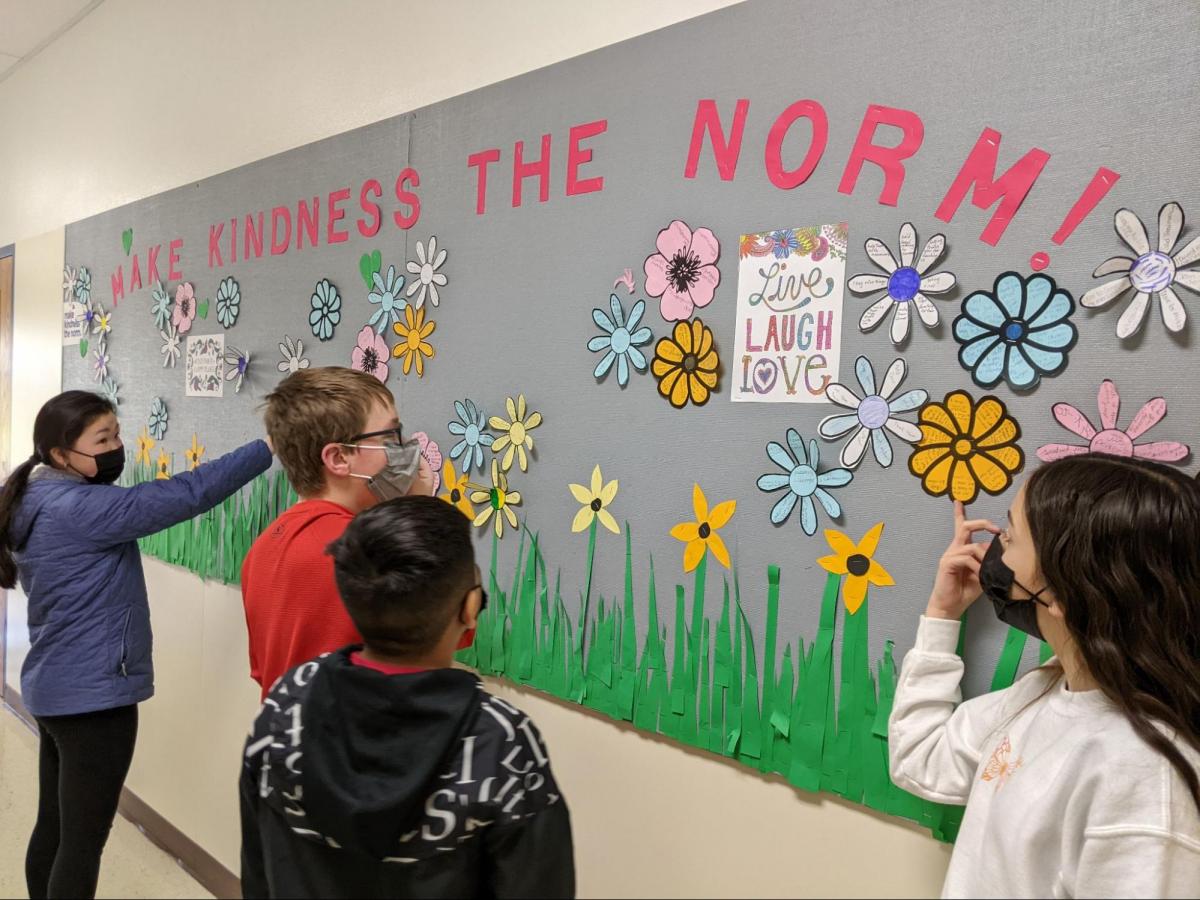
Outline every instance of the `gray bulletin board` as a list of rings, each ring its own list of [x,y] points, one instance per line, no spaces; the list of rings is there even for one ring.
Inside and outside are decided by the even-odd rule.
[[[1191,442],[1200,403],[1191,389],[1197,295],[1176,283],[1188,319],[1180,332],[1168,332],[1153,297],[1142,330],[1124,341],[1115,333],[1127,296],[1100,310],[1078,306],[1100,262],[1129,252],[1114,230],[1114,212],[1127,207],[1145,223],[1154,247],[1160,207],[1173,200],[1191,217],[1200,216],[1195,157],[1200,141],[1200,7],[1190,3],[1071,0],[1056,3],[966,4],[942,0],[824,4],[764,0],[738,5],[128,205],[67,227],[66,262],[92,272],[92,299],[113,314],[108,344],[125,435],[131,445],[157,396],[171,411],[164,447],[180,471],[194,432],[212,458],[263,432],[257,406],[279,378],[280,341],[299,338],[312,365],[348,365],[359,333],[373,312],[359,262],[374,251],[401,275],[432,235],[447,253],[439,305],[423,307],[436,326],[423,378],[392,360],[388,381],[408,431],[424,430],[449,455],[455,401],[470,398],[490,415],[505,415],[505,399],[520,394],[543,416],[528,473],[514,466],[509,479],[569,612],[576,618],[587,570],[587,535],[570,530],[579,505],[567,485],[587,483],[595,464],[620,486],[610,511],[630,531],[637,643],[644,641],[651,557],[669,665],[674,645],[675,585],[693,586],[671,528],[692,518],[692,485],[700,483],[710,503],[736,499],[736,514],[724,528],[747,625],[764,660],[769,565],[779,566],[778,649],[818,634],[828,526],[858,539],[876,522],[886,523],[877,555],[897,584],[871,589],[867,648],[873,662],[893,640],[897,662],[911,643],[938,558],[950,534],[951,503],[927,494],[906,464],[912,448],[893,436],[894,464],[883,469],[870,452],[838,495],[844,515],[805,535],[796,512],[780,527],[768,520],[774,501],[755,481],[775,468],[763,448],[792,428],[821,446],[822,468],[835,465],[843,442],[818,439],[816,428],[831,404],[730,403],[740,235],[796,226],[848,222],[847,274],[880,273],[863,248],[874,237],[896,252],[900,226],[911,221],[921,246],[937,232],[947,237],[939,269],[956,273],[957,288],[932,298],[942,318],[932,330],[915,319],[907,342],[893,347],[887,322],[864,334],[858,318],[877,295],[845,293],[838,381],[855,389],[854,359],[865,354],[879,376],[898,355],[907,361],[905,388],[921,387],[938,401],[955,388],[1000,398],[1021,427],[1026,473],[1044,444],[1083,442],[1052,418],[1052,404],[1070,402],[1099,426],[1097,392],[1106,377],[1120,390],[1122,429],[1146,400],[1164,396],[1169,413],[1143,440]],[[640,298],[655,341],[672,333],[645,289],[644,263],[660,230],[676,219],[711,230],[720,242],[720,283],[710,304],[696,312],[713,331],[721,361],[720,385],[706,404],[676,410],[657,392],[653,373],[632,371],[627,386],[594,377],[593,315],[616,292],[626,311]],[[1031,256],[1048,253],[1046,273],[1074,297],[1077,338],[1065,369],[1028,390],[981,388],[960,363],[951,324],[968,294],[989,289],[1004,270],[1031,277]],[[185,398],[183,364],[164,368],[145,269],[151,245],[168,292],[185,280],[213,304],[191,334],[216,334],[252,355],[249,377],[239,393],[226,381],[223,399]],[[1000,134],[996,177],[1037,147],[1049,157],[995,245],[980,239],[996,210],[973,205],[970,191],[947,222],[934,215],[986,128]],[[924,129],[893,203],[880,202],[884,171],[868,160],[850,191],[838,190],[865,117],[873,106],[914,113]],[[809,178],[787,190],[771,182],[763,159],[772,126],[790,104],[815,100],[827,116],[827,144]],[[739,100],[747,101],[740,153],[723,178],[710,135],[704,135],[694,177],[685,176],[698,103],[713,100],[728,140]],[[968,619],[966,694],[987,691],[1007,630],[980,606]],[[592,596],[623,597],[626,540],[601,529],[596,540]],[[321,278],[338,286],[342,317],[331,340],[320,341],[309,327],[310,297]],[[1120,177],[1060,245],[1050,239],[1102,166]],[[521,141],[525,162],[539,159],[549,134],[550,163],[544,198],[538,176],[523,179],[520,206],[513,199],[514,144]],[[567,190],[572,128],[596,122],[576,177],[604,179]],[[242,301],[235,326],[222,328],[214,310],[219,283],[236,277]],[[70,345],[63,350],[64,385],[95,389],[90,360]],[[810,120],[797,120],[780,153],[788,170],[797,167],[810,146]],[[704,612],[717,627],[726,570],[709,557]],[[298,203],[320,207],[318,246],[297,248]],[[293,221],[288,252],[271,254],[269,228],[274,207],[285,207]],[[380,231],[364,238],[357,225],[372,178],[379,183]],[[245,258],[243,224],[263,210],[267,231],[261,257]],[[496,565],[502,582],[511,583],[520,537],[505,530]],[[408,229],[396,223],[416,208],[395,198],[396,180],[409,167],[418,175],[401,185],[419,197],[419,215]],[[327,205],[343,188],[346,238],[331,244]],[[971,513],[1001,519],[1016,487],[996,497],[981,494]],[[479,167],[468,160],[494,148],[480,214]],[[221,265],[209,256],[210,227],[223,222]],[[883,123],[873,142],[894,147],[903,133]],[[492,530],[479,528],[481,564],[490,564]],[[177,279],[167,274],[170,241],[180,239]],[[237,262],[228,253],[232,219],[238,221]],[[113,305],[112,277],[120,270],[125,296]],[[131,287],[133,256],[143,269],[141,288]],[[637,293],[614,282],[631,268]],[[1187,223],[1175,250],[1198,233]]]

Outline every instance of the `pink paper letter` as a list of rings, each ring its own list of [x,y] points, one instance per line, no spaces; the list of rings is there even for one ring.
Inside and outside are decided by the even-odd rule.
[[[581,141],[605,132],[607,128],[607,120],[601,120],[571,127],[569,134],[566,192],[568,196],[603,190],[604,181],[602,176],[584,179],[578,179],[578,170],[580,166],[591,161],[593,153],[592,149],[584,149],[579,146]]]
[[[823,107],[814,100],[800,100],[789,106],[774,122],[768,135],[764,155],[765,167],[769,178],[776,187],[787,190],[794,188],[803,183],[810,177],[820,160],[826,147],[828,135],[828,119]],[[784,170],[782,159],[782,144],[792,124],[801,117],[810,119],[812,127],[812,136],[807,154],[799,167],[791,171]]]
[[[525,177],[539,176],[539,202],[545,203],[549,197],[549,181],[551,134],[547,133],[541,137],[541,157],[532,163],[524,163],[524,141],[516,141],[514,148],[512,203],[513,208],[521,206],[522,200],[522,184]]]
[[[864,162],[873,162],[884,171],[885,181],[878,200],[881,204],[895,206],[904,180],[905,172],[902,162],[916,153],[923,140],[924,129],[921,119],[911,111],[872,104],[868,107],[838,188],[840,193],[852,194]],[[881,146],[873,143],[874,134],[880,123],[900,128],[904,134],[899,144],[894,147]]]
[[[698,102],[684,175],[691,180],[696,176],[704,133],[708,132],[721,180],[733,180],[736,170],[749,103],[749,99],[739,99],[736,104],[732,129],[728,142],[725,137],[715,100],[703,99]]]

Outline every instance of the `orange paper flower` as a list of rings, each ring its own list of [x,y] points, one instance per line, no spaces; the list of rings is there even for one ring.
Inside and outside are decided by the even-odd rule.
[[[692,571],[698,566],[706,551],[711,550],[715,558],[726,568],[730,568],[730,559],[725,543],[716,531],[727,524],[736,510],[736,501],[731,500],[720,503],[710,511],[704,494],[699,485],[695,483],[693,497],[695,521],[679,523],[670,532],[671,536],[686,543],[683,565],[686,573]]]
[[[459,475],[456,471],[452,460],[448,458],[444,461],[442,473],[442,486],[444,490],[440,497],[455,507],[466,516],[473,521],[475,517],[475,511],[469,497],[470,485],[466,474]]]
[[[426,340],[434,331],[437,325],[431,320],[426,323],[424,308],[414,311],[413,306],[405,306],[405,323],[396,322],[393,326],[393,330],[400,339],[392,349],[392,357],[402,359],[403,374],[409,374],[415,360],[417,376],[423,377],[424,357],[434,358],[436,349]]]
[[[942,403],[932,402],[921,408],[918,422],[922,435],[909,460],[910,471],[921,479],[924,490],[934,496],[947,495],[966,504],[973,502],[981,488],[990,495],[998,495],[1011,486],[1013,475],[1023,468],[1024,454],[1016,442],[1021,436],[1019,425],[1008,413],[1003,403],[994,396],[985,396],[977,404],[965,391],[950,392]]]

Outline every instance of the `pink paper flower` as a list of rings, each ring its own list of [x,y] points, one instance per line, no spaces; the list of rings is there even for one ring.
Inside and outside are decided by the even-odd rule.
[[[371,326],[367,325],[359,332],[356,345],[352,351],[352,369],[372,375],[382,382],[386,382],[389,373],[388,364],[390,353],[384,338],[376,333]]]
[[[719,256],[719,243],[710,229],[700,228],[694,232],[683,221],[673,220],[668,227],[659,232],[656,242],[657,252],[646,259],[644,265],[646,294],[660,298],[660,313],[665,321],[688,320],[696,308],[707,306],[712,300],[720,279],[720,273],[715,264]]]
[[[425,458],[433,477],[433,493],[436,494],[440,488],[443,457],[437,443],[431,440],[425,432],[416,432],[413,436],[418,440],[420,454]]]
[[[1070,404],[1058,403],[1053,406],[1054,417],[1063,426],[1086,441],[1088,445],[1050,444],[1039,447],[1037,457],[1045,462],[1090,452],[1095,452],[1167,462],[1180,460],[1190,455],[1189,447],[1179,442],[1163,441],[1135,444],[1135,440],[1159,422],[1167,414],[1166,401],[1159,397],[1150,400],[1137,412],[1127,429],[1121,430],[1116,427],[1120,405],[1119,393],[1112,381],[1105,379],[1100,386],[1098,400],[1102,429],[1098,431],[1082,412]]]
[[[196,315],[196,304],[193,285],[185,282],[177,286],[175,294],[175,301],[171,321],[180,335],[189,332]]]

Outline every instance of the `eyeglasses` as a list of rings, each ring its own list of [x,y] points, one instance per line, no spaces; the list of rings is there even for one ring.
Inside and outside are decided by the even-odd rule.
[[[345,445],[352,445],[369,438],[378,437],[394,437],[394,440],[385,440],[384,443],[393,443],[399,445],[403,444],[403,426],[401,425],[394,428],[390,428],[372,432],[359,434],[352,436],[347,442],[341,442]]]

